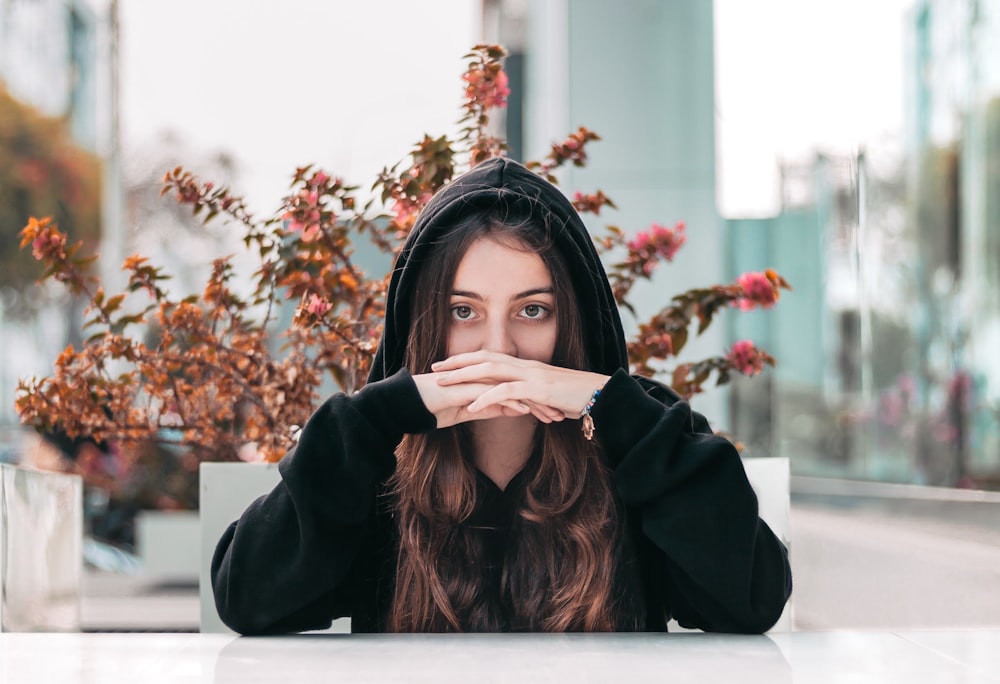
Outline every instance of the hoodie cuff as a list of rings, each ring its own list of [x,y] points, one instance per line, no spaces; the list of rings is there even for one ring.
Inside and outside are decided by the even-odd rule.
[[[412,376],[407,369],[403,368],[391,376],[382,380],[368,384],[350,397],[352,407],[357,411],[393,446],[398,445],[404,434],[429,432],[436,429],[437,423],[435,416],[424,405]]]
[[[624,369],[619,369],[612,375],[603,388],[591,411],[595,427],[595,437],[603,448],[612,467],[616,467],[632,447],[643,437],[649,434],[663,416],[667,408],[664,404],[647,394],[641,385]]]

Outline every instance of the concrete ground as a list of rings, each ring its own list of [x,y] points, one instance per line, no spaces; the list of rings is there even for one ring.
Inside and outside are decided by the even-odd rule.
[[[793,623],[796,630],[825,630],[845,628],[900,629],[1000,626],[1000,528],[960,521],[933,520],[866,508],[793,500],[791,511],[791,554],[795,587],[793,594]],[[82,618],[85,631],[197,631],[199,620],[198,590],[194,584],[148,582],[139,577],[89,571],[85,579]]]
[[[848,509],[793,503],[791,514],[791,555],[793,570],[793,623],[798,630],[819,630],[845,628],[905,629],[1000,626],[1000,530],[964,523],[927,520],[862,509]]]
[[[81,608],[81,626],[84,631],[93,632],[148,631],[171,632],[198,632],[200,613],[197,583],[165,583],[136,576],[87,569],[84,575]]]

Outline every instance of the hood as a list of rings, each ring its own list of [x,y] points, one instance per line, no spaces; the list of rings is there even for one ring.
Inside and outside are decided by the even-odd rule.
[[[610,374],[619,369],[628,367],[627,354],[619,312],[614,300],[608,279],[591,237],[580,217],[569,201],[555,186],[518,163],[504,158],[494,158],[481,163],[440,190],[422,210],[396,261],[388,289],[384,330],[368,379],[371,383],[390,376],[402,368],[411,320],[408,302],[419,268],[447,228],[470,214],[488,211],[501,207],[520,208],[530,206],[536,214],[539,206],[548,207],[551,236],[567,263],[581,316],[582,330],[593,371]]]

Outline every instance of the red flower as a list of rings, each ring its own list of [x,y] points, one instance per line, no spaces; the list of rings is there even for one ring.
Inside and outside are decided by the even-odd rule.
[[[743,311],[751,310],[758,306],[767,309],[772,307],[779,297],[778,285],[769,278],[767,272],[747,272],[738,277],[736,283],[742,290],[744,295],[734,303]]]
[[[678,222],[672,229],[658,224],[653,224],[648,232],[640,232],[627,244],[631,252],[639,253],[648,258],[655,254],[671,262],[677,252],[686,243],[685,226],[684,222]]]
[[[509,80],[505,72],[498,68],[490,72],[480,67],[476,67],[466,72],[463,77],[467,84],[466,91],[466,98],[471,101],[477,102],[484,108],[503,107],[506,103],[506,98],[510,95]]]
[[[311,293],[306,304],[306,310],[311,314],[315,316],[322,316],[332,309],[333,304],[329,302],[313,293]]]
[[[753,342],[749,340],[742,340],[735,342],[725,357],[732,364],[735,369],[747,376],[753,376],[762,373],[765,359],[763,354],[760,350],[756,348]]]

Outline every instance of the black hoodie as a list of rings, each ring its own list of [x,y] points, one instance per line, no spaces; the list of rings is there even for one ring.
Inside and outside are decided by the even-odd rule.
[[[671,616],[684,626],[713,631],[764,632],[777,621],[792,588],[786,549],[758,515],[756,498],[746,478],[739,454],[727,440],[713,435],[706,421],[666,386],[627,374],[626,342],[605,272],[586,228],[565,196],[542,178],[509,159],[493,159],[482,163],[444,188],[424,208],[397,261],[388,294],[385,328],[366,387],[353,395],[335,394],[314,413],[302,432],[298,446],[278,465],[283,479],[270,494],[255,501],[221,538],[212,562],[212,579],[219,616],[234,630],[247,635],[325,629],[335,617],[352,616],[352,631],[383,631],[392,596],[396,556],[395,527],[382,488],[395,467],[394,451],[404,434],[434,430],[437,422],[424,405],[403,360],[411,316],[406,302],[420,268],[435,242],[464,216],[502,206],[518,213],[527,202],[547,205],[550,235],[567,262],[580,312],[591,370],[611,375],[591,413],[622,505],[641,607],[637,616],[646,630],[663,630]],[[517,485],[485,492],[497,509],[516,505]]]

